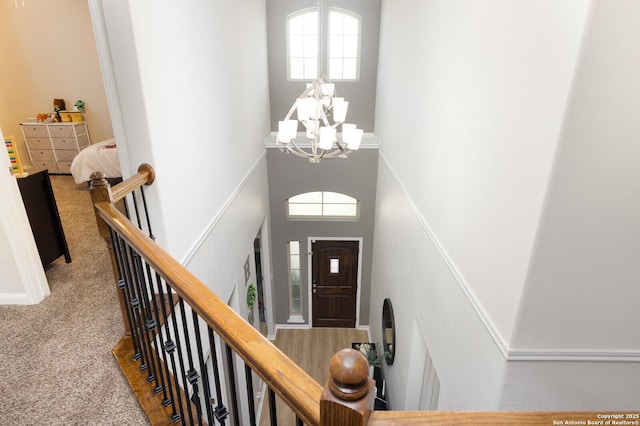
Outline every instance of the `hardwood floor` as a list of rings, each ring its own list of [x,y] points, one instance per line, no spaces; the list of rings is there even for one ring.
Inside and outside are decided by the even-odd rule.
[[[317,381],[323,388],[327,382],[329,361],[336,352],[344,348],[351,348],[351,342],[365,342],[369,341],[367,331],[347,328],[313,328],[309,329],[280,329],[277,333],[275,344],[281,350]],[[278,400],[276,406],[278,425],[282,426],[295,425],[295,415],[285,404]],[[264,400],[260,426],[269,426],[269,420],[268,401]]]

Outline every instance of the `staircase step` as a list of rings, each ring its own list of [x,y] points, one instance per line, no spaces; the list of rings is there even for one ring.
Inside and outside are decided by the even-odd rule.
[[[155,426],[174,425],[170,419],[172,411],[170,406],[165,408],[162,404],[162,396],[154,393],[153,386],[146,381],[147,375],[140,371],[140,365],[139,361],[134,360],[134,348],[133,341],[131,336],[124,336],[116,345],[113,349],[112,353],[138,401],[141,408],[146,415],[151,425]],[[189,404],[195,417],[195,407],[190,402]],[[183,397],[183,407],[187,405]]]

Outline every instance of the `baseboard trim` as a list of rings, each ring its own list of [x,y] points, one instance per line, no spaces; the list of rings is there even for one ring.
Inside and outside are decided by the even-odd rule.
[[[276,324],[275,329],[276,327],[276,334],[279,329],[308,329],[312,328],[311,325],[304,323],[297,324],[295,323],[288,323],[284,324]]]
[[[20,293],[7,293],[5,294],[0,294],[0,305],[22,305],[35,304],[29,300],[26,294]]]

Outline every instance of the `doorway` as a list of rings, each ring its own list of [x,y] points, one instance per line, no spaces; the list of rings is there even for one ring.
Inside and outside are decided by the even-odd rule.
[[[329,327],[354,328],[356,324],[360,241],[312,240],[311,245],[312,260],[311,281],[311,295],[312,327]]]
[[[257,300],[260,332],[266,337],[268,333],[267,321],[266,319],[264,298],[264,284],[262,268],[261,241],[261,231],[259,231],[254,241],[254,258],[256,274]]]

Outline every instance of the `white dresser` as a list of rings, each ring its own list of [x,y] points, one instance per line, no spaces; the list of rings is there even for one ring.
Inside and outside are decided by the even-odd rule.
[[[71,164],[76,155],[84,148],[90,145],[90,141],[86,122],[61,122],[57,123],[20,123],[32,164],[39,169],[48,169],[50,174],[69,174]]]

